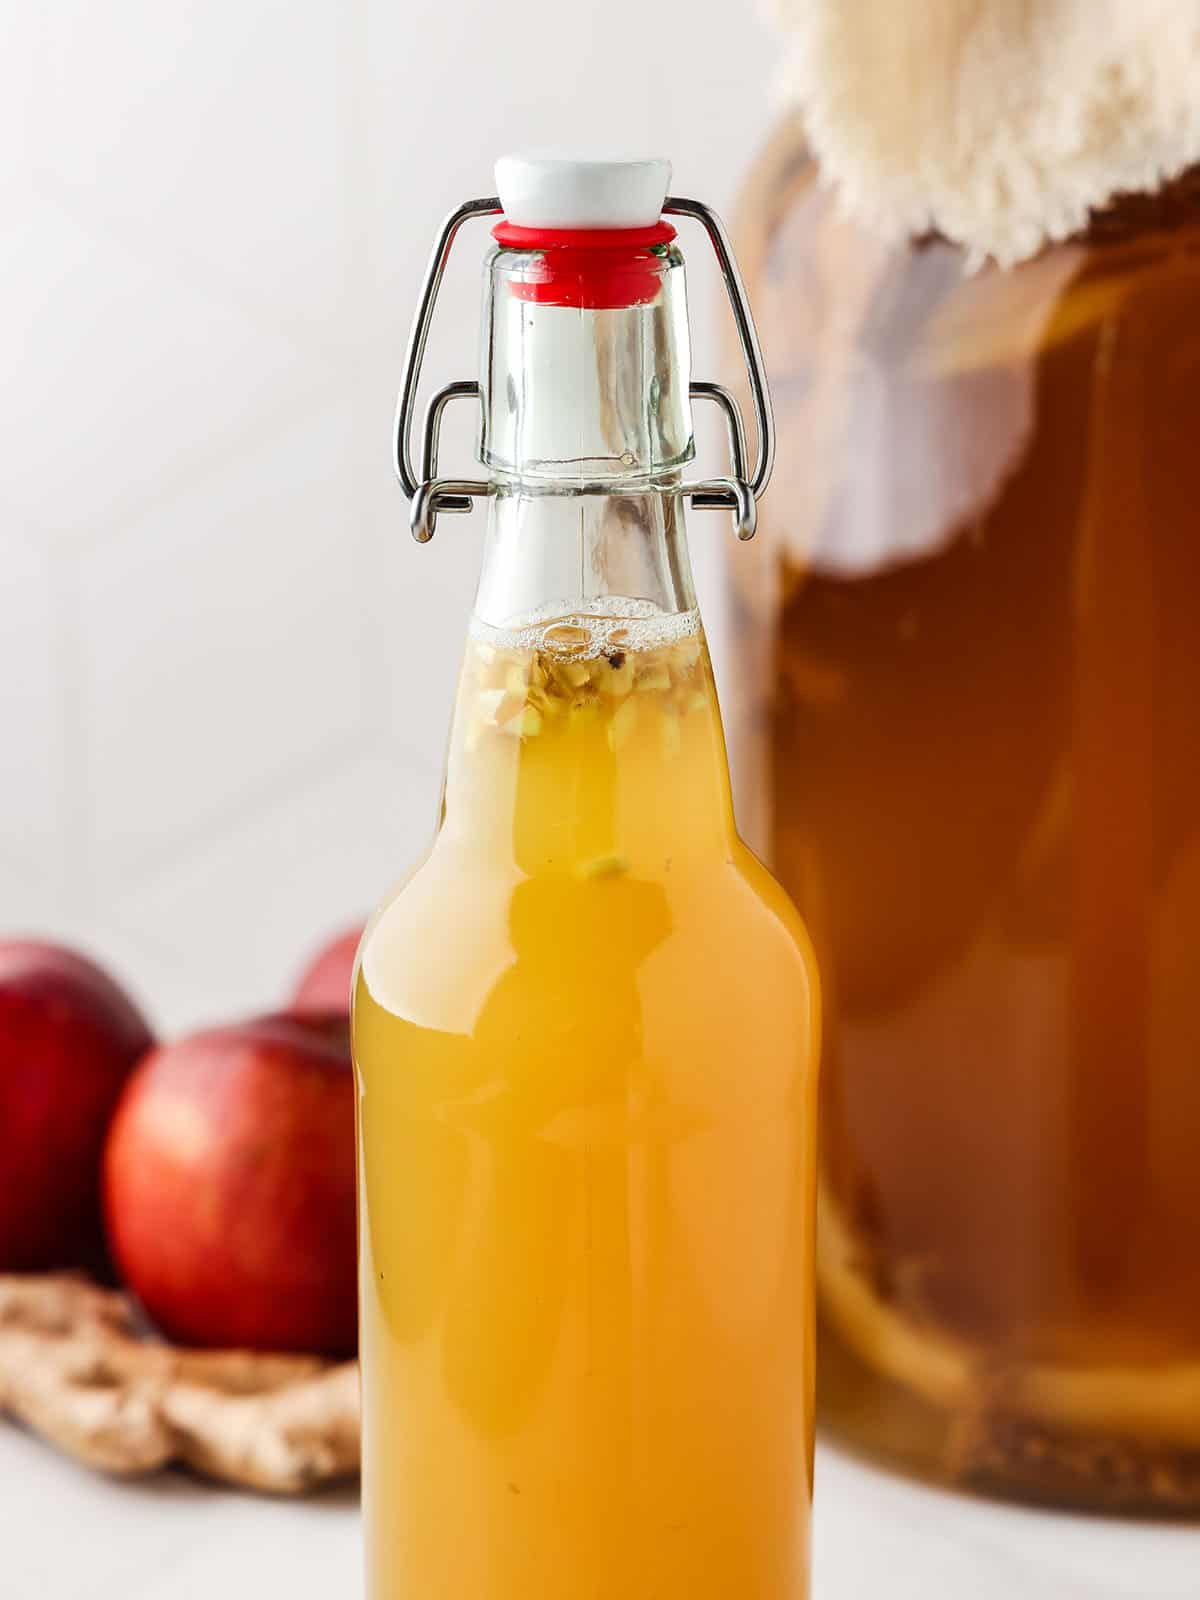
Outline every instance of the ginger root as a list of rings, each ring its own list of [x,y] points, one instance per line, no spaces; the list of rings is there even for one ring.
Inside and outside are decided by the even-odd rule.
[[[149,1473],[176,1461],[210,1477],[265,1492],[295,1494],[358,1471],[360,1453],[357,1363],[330,1364],[316,1357],[181,1349],[141,1338],[129,1299],[74,1275],[0,1276],[0,1409],[80,1461],[102,1471],[127,1476]]]

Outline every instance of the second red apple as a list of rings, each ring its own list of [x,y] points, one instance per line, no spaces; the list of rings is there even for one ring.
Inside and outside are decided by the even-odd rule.
[[[114,1118],[105,1156],[105,1202],[110,1244],[124,1279],[165,1334],[185,1344],[352,1354],[356,1340],[354,1089],[345,1018],[328,1016],[278,1016],[203,1032],[153,1051],[130,1081]]]
[[[362,923],[344,931],[325,945],[316,953],[302,973],[292,997],[291,1006],[297,1011],[340,1010],[349,1013],[355,960],[364,929]]]

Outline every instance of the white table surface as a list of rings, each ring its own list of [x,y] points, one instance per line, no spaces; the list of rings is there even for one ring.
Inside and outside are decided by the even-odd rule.
[[[142,1484],[111,1483],[74,1466],[14,1428],[0,1424],[0,1598],[11,1600],[358,1600],[361,1573],[356,1495],[350,1490],[303,1502],[278,1502],[216,1490],[170,1474]],[[1039,1513],[968,1500],[895,1479],[824,1448],[818,1460],[816,1600],[1200,1600],[1200,1529],[1122,1523]]]

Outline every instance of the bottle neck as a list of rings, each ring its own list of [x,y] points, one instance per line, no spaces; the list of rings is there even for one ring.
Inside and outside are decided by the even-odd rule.
[[[671,242],[595,250],[591,248],[496,249],[489,258],[483,307],[480,459],[497,480],[515,479],[549,493],[573,493],[592,487],[616,489],[653,484],[682,467],[694,454],[690,393],[690,347],[682,256]]]
[[[700,625],[685,541],[683,504],[676,487],[636,494],[530,495],[514,488],[496,496],[489,522],[480,589],[455,710],[443,807],[443,841],[493,866],[511,865],[523,873],[629,870],[653,874],[669,863],[729,857],[735,839],[727,759],[711,666]]]
[[[687,393],[686,324],[664,302],[665,288],[651,304],[599,309],[528,304],[489,313],[481,454],[493,481],[480,582],[451,738],[440,843],[476,855],[480,866],[511,866],[526,874],[663,870],[670,861],[731,853],[734,836],[725,746],[688,558],[680,466],[692,452]]]
[[[679,470],[695,454],[689,393],[690,353],[682,256],[669,240],[640,245],[496,249],[489,258],[483,311],[482,420],[479,454],[493,485],[476,615],[495,629],[519,627],[553,607],[563,614],[586,609],[609,598],[638,599],[668,614],[691,611],[695,602],[685,537]]]
[[[655,485],[580,492],[549,491],[515,479],[498,484],[490,503],[474,616],[487,627],[499,630],[521,629],[536,619],[578,614],[606,615],[634,600],[667,616],[695,611],[696,599],[686,539],[685,512],[676,474]]]

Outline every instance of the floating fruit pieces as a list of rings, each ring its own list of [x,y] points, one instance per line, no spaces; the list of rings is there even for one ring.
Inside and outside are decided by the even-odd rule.
[[[473,752],[488,733],[528,741],[557,726],[565,728],[576,715],[605,718],[608,747],[617,753],[641,726],[658,726],[664,752],[670,757],[681,749],[683,719],[710,704],[710,689],[703,640],[698,632],[642,648],[636,644],[636,628],[615,628],[606,635],[604,649],[597,651],[595,631],[567,619],[544,627],[537,646],[496,645],[473,638],[469,643],[461,693],[466,711],[464,749]]]

